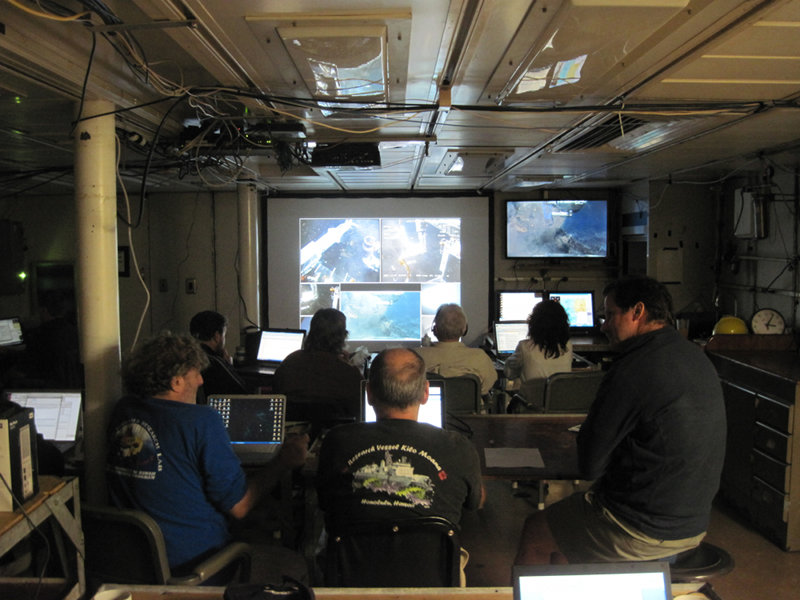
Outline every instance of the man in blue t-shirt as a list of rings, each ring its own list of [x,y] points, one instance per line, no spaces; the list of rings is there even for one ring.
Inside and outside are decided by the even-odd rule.
[[[246,516],[264,494],[275,487],[283,474],[305,462],[308,436],[288,436],[278,456],[248,481],[231,446],[221,418],[212,408],[195,404],[197,389],[204,382],[200,373],[208,364],[208,359],[196,340],[188,336],[163,333],[147,341],[123,363],[122,374],[124,385],[133,395],[122,398],[114,409],[108,432],[108,467],[111,498],[116,506],[142,510],[151,515],[160,526],[165,539],[170,569],[179,576],[229,542],[228,516],[240,519]]]

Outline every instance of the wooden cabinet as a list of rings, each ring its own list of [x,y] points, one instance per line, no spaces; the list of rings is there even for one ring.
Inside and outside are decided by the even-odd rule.
[[[800,401],[800,356],[783,336],[741,336],[742,346],[721,348],[709,341],[707,351],[720,376],[724,393],[728,423],[726,454],[719,495],[740,512],[763,534],[786,550],[800,550],[800,420],[796,407]],[[747,348],[748,338],[775,337],[776,348]]]

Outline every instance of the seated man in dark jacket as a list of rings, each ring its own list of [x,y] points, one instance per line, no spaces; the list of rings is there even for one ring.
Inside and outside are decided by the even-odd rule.
[[[603,381],[578,436],[579,465],[583,478],[595,482],[589,492],[573,495],[528,518],[523,531],[515,564],[605,562],[663,559],[698,546],[706,533],[713,499],[718,489],[725,450],[726,423],[722,392],[716,371],[700,347],[683,338],[672,325],[672,299],[664,286],[651,278],[637,277],[614,282],[604,289],[605,320],[602,329],[618,352]]]
[[[190,332],[200,343],[209,360],[209,366],[202,371],[203,383],[202,387],[198,389],[198,403],[204,404],[206,397],[221,394],[248,394],[250,390],[246,383],[233,368],[231,358],[226,349],[227,319],[224,315],[214,311],[202,311],[194,316],[190,322]]]

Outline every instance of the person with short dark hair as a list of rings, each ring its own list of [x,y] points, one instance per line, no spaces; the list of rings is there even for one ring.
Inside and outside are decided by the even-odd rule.
[[[200,343],[209,360],[209,364],[202,372],[204,383],[198,390],[198,403],[204,404],[207,397],[222,394],[246,394],[251,392],[249,386],[235,370],[232,365],[232,360],[226,348],[226,339],[228,324],[227,318],[218,312],[209,310],[197,313],[190,321],[190,332]]]
[[[165,332],[146,341],[123,361],[122,376],[127,391],[132,394],[121,399],[114,408],[108,431],[108,452],[107,467],[111,498],[116,507],[142,509],[156,520],[164,536],[170,569],[177,575],[185,574],[196,564],[230,542],[228,517],[240,519],[247,515],[265,493],[273,489],[288,471],[305,463],[308,436],[288,436],[277,456],[248,481],[234,452],[220,415],[210,407],[196,405],[196,391],[203,382],[201,373],[208,364],[207,355],[196,340],[189,336]]]
[[[327,421],[339,418],[356,418],[360,415],[361,371],[350,362],[346,349],[347,330],[346,317],[341,311],[331,308],[324,308],[317,311],[312,318],[303,348],[288,355],[276,369],[273,380],[273,392],[287,395],[290,405],[303,402],[308,409],[307,414],[314,420],[320,419]]]
[[[664,559],[699,546],[708,528],[712,501],[718,489],[725,451],[726,421],[722,392],[717,373],[701,348],[685,339],[672,325],[672,299],[664,285],[649,277],[628,277],[605,287],[603,330],[617,352],[577,437],[579,466],[583,479],[594,482],[589,492],[571,495],[526,519],[515,564],[634,561]]]
[[[490,357],[480,348],[470,348],[460,340],[468,331],[467,317],[461,306],[452,302],[439,307],[433,321],[432,330],[438,341],[431,345],[415,349],[424,360],[427,372],[433,373],[446,377],[454,377],[469,374],[477,375],[481,381],[481,394],[486,396],[498,378],[494,363]]]
[[[461,519],[462,509],[476,509],[483,503],[483,490],[479,460],[476,449],[463,435],[417,421],[420,406],[428,400],[428,384],[422,359],[412,350],[401,347],[382,351],[371,364],[367,390],[369,402],[375,410],[377,421],[373,423],[357,423],[336,427],[327,434],[320,449],[317,482],[319,502],[328,523],[346,523],[354,520],[408,518],[418,516],[440,516],[457,525]],[[397,469],[402,470],[403,477],[394,477]]]
[[[528,338],[520,341],[513,355],[509,356],[505,362],[505,375],[511,379],[519,379],[523,382],[535,379],[544,379],[555,373],[571,371],[573,358],[572,345],[569,339],[569,317],[560,303],[553,300],[543,300],[535,305],[528,319]]]

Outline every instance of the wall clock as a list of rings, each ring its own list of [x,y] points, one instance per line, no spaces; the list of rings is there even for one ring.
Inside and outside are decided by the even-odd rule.
[[[785,323],[783,316],[777,310],[769,308],[764,308],[755,312],[751,319],[751,328],[754,334],[780,334],[784,333]]]

